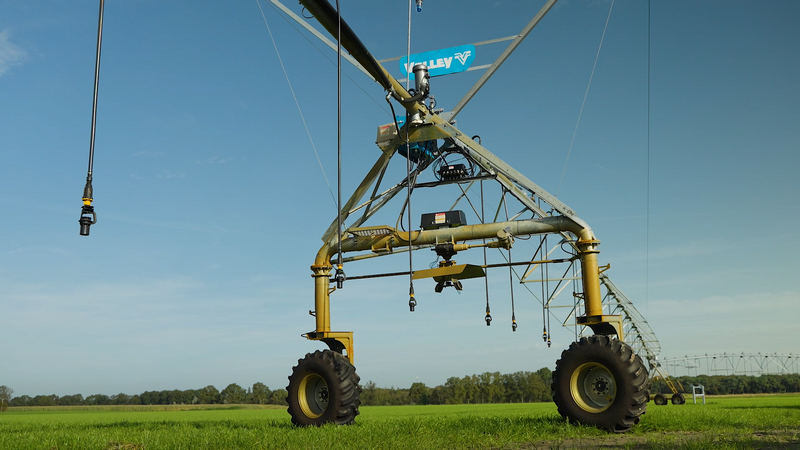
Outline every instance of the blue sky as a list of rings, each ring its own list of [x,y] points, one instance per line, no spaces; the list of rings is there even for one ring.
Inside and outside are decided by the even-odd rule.
[[[206,2],[134,0],[106,2],[94,175],[94,198],[99,220],[88,238],[79,236],[77,223],[88,155],[98,2],[1,1],[0,9],[0,205],[5,212],[0,229],[0,381],[20,395],[117,393],[263,382],[272,388],[284,387],[297,359],[320,346],[299,336],[312,329],[313,286],[309,268],[336,210],[256,2]],[[610,277],[636,304],[660,339],[663,358],[721,352],[800,352],[793,312],[800,298],[796,282],[798,203],[800,71],[800,3],[793,1],[652,1],[649,158],[647,131],[647,2],[616,0],[562,183],[560,178],[611,2],[561,0],[458,117],[458,128],[481,136],[486,147],[565,202],[592,226],[602,243],[601,264],[611,263]],[[432,285],[417,283],[418,311],[408,313],[406,279],[390,278],[379,281],[352,281],[332,298],[334,329],[354,331],[356,366],[361,377],[383,386],[408,386],[417,379],[433,387],[450,377],[489,371],[509,372],[553,367],[573,332],[557,328],[550,350],[541,341],[541,309],[530,298],[516,297],[517,333],[511,333],[507,284],[492,296],[493,326],[483,325],[483,283],[465,284],[464,294],[434,294]],[[328,178],[335,188],[336,123],[335,52],[319,50],[265,2],[261,4]],[[429,1],[413,17],[412,53],[515,35],[540,8],[544,1]],[[380,88],[349,65],[343,83],[343,192],[348,196],[380,153],[373,143],[376,127],[392,120]],[[344,17],[377,59],[401,56],[406,52],[407,2],[341,1]],[[480,74],[471,72],[431,80],[439,107],[452,108]],[[348,275],[406,270],[408,260],[402,257],[379,264],[348,265]],[[475,65],[491,62],[506,44],[478,47]],[[445,208],[435,197],[416,200],[414,215]],[[425,269],[432,258],[420,251],[414,263]],[[387,66],[399,77],[396,63]]]

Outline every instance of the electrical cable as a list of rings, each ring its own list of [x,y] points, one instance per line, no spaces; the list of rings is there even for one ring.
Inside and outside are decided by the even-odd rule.
[[[614,0],[612,0],[607,18],[600,42],[587,87],[584,96],[576,125],[571,141],[566,160],[556,192],[555,196],[557,199],[563,179],[574,142],[588,94],[602,46],[602,45],[609,21],[613,7]]]
[[[401,231],[407,231],[406,226],[403,222],[406,216],[407,203],[408,199],[405,200],[401,208],[395,228]],[[415,187],[416,179],[421,168],[419,165],[415,167],[412,165],[413,168],[411,174],[410,179],[408,178],[405,180],[411,187],[412,194]]]

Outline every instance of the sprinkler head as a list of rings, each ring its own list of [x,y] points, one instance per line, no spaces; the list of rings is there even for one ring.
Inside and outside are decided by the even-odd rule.
[[[334,279],[335,279],[337,285],[337,289],[341,289],[343,288],[343,284],[346,279],[346,276],[341,266],[339,266],[336,270]]]
[[[90,232],[90,226],[97,222],[96,214],[94,211],[93,206],[84,204],[81,210],[81,216],[79,220],[80,228],[80,236],[88,236]]]

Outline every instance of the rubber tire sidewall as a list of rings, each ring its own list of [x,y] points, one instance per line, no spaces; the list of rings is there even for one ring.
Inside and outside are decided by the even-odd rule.
[[[292,417],[292,423],[299,426],[320,426],[327,423],[346,424],[353,423],[358,412],[360,388],[358,386],[359,377],[355,374],[355,369],[343,355],[329,350],[325,350],[307,354],[303,359],[298,360],[298,365],[293,368],[293,372],[289,379],[287,403],[289,413]],[[328,387],[329,398],[327,407],[319,417],[311,417],[306,414],[300,404],[300,387],[302,380],[310,375],[317,375],[323,379]]]
[[[582,339],[563,352],[556,365],[556,369],[553,373],[553,398],[562,416],[583,424],[593,425],[614,432],[626,432],[639,421],[639,416],[645,412],[649,396],[647,371],[641,360],[626,344],[606,336],[593,336]],[[580,407],[572,396],[571,385],[572,374],[582,365],[588,362],[602,364],[614,378],[617,392],[612,404],[606,410],[596,413],[590,412]]]

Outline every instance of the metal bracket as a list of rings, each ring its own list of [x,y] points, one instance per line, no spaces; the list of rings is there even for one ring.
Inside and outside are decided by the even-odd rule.
[[[616,334],[619,340],[624,342],[622,315],[599,315],[597,316],[581,316],[576,318],[576,323],[579,325],[585,325],[590,327],[595,334],[602,335],[612,335]]]
[[[344,355],[349,359],[350,363],[354,365],[353,344],[353,332],[335,332],[330,331],[326,332],[310,332],[304,335],[308,340],[318,340],[324,342],[331,350]]]

